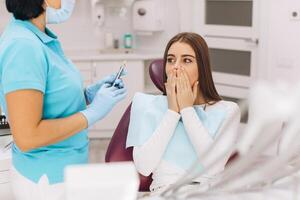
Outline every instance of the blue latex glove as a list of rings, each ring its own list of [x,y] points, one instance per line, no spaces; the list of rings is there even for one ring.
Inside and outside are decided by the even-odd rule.
[[[95,96],[93,100],[87,109],[81,112],[86,118],[88,122],[89,127],[99,120],[105,117],[112,109],[117,103],[125,98],[127,94],[127,90],[124,88],[118,89],[120,88],[114,87],[113,87],[109,84],[103,84],[101,88],[97,91]]]
[[[90,103],[92,102],[97,92],[101,87],[102,85],[107,83],[108,84],[113,84],[113,82],[117,74],[116,73],[105,77],[101,80],[100,80],[94,84],[87,86],[85,90],[85,94],[87,102]],[[116,86],[117,84],[118,88],[124,88],[124,84],[122,80],[121,79],[117,79],[116,82]],[[123,76],[127,74],[127,72],[128,71],[124,70],[121,76]]]

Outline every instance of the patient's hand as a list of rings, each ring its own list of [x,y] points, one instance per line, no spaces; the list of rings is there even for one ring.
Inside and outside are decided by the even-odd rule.
[[[177,92],[177,99],[180,111],[181,110],[185,108],[190,107],[192,107],[193,106],[197,96],[198,88],[198,82],[196,82],[193,86],[193,88],[191,87],[188,75],[184,68],[181,68],[178,70],[176,82]]]
[[[169,109],[174,111],[178,113],[179,113],[179,107],[177,102],[176,91],[176,72],[175,70],[171,70],[171,71],[168,75],[167,83],[165,83],[166,93],[167,93],[168,105]]]

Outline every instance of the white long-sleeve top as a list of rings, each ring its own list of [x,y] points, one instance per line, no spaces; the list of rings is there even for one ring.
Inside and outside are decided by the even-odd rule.
[[[240,120],[240,111],[238,105],[235,103],[227,101],[220,101],[212,105],[206,106],[206,111],[217,108],[226,110],[227,114],[220,128],[219,128],[215,138],[211,137],[199,118],[194,108],[190,107],[184,109],[179,113],[169,110],[165,114],[162,120],[151,137],[150,137],[146,143],[141,146],[135,146],[133,152],[133,159],[138,172],[145,176],[149,176],[152,172],[153,181],[150,187],[150,191],[156,191],[176,182],[186,171],[170,163],[163,159],[164,153],[174,133],[180,118],[182,119],[185,129],[192,144],[200,160],[200,163],[205,167],[212,158],[201,160],[204,156],[205,152],[211,147],[216,139],[221,135],[225,134],[213,149],[213,157],[218,158],[227,151],[227,154],[220,160],[201,177],[196,180],[200,182],[204,179],[209,179],[221,172],[224,168],[230,156],[237,138],[237,131]]]

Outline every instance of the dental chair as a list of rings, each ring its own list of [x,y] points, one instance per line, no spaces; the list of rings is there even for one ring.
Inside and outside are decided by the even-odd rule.
[[[126,141],[130,119],[131,103],[125,112],[122,117],[113,135],[107,150],[105,158],[105,162],[116,162],[129,161],[133,161],[133,157],[132,155],[133,151],[132,147],[126,149]],[[151,79],[155,85],[160,91],[164,92],[163,71],[163,59],[159,59],[152,62],[149,67],[149,74]],[[152,181],[152,175],[146,177],[140,174],[140,186],[139,191],[149,191],[149,187]]]

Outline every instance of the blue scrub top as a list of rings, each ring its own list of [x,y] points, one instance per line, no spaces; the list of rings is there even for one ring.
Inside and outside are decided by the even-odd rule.
[[[7,113],[5,94],[24,89],[32,89],[40,91],[44,94],[43,111],[43,120],[54,119],[67,117],[85,109],[86,105],[83,90],[83,82],[79,71],[70,60],[66,58],[57,37],[47,28],[45,33],[41,31],[29,21],[24,21],[13,19],[7,27],[0,39],[0,97],[1,105],[5,113]],[[52,145],[43,147],[27,152],[23,152],[14,144],[12,153],[14,167],[24,176],[36,183],[37,183],[42,175],[47,174],[50,184],[63,182],[63,171],[65,166],[72,164],[80,164],[87,163],[88,159],[88,143],[87,130],[84,130],[63,141]]]

